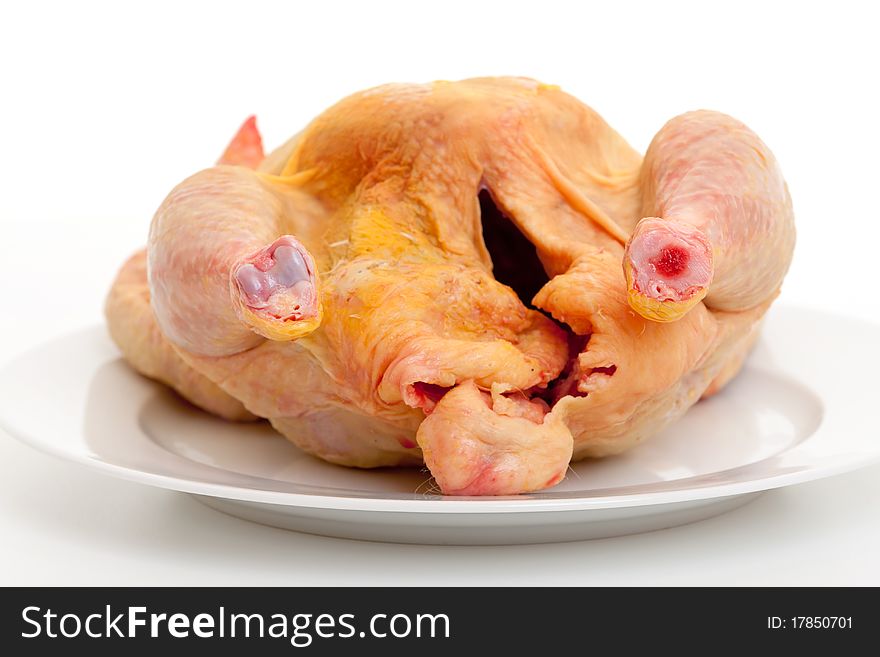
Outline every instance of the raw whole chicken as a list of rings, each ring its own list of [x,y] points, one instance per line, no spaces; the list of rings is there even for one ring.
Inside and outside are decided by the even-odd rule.
[[[352,95],[321,114],[299,134],[266,157],[253,118],[245,123],[217,165],[191,176],[172,190],[154,216],[146,249],[125,263],[109,295],[106,311],[111,334],[135,369],[173,387],[194,404],[231,420],[264,418],[301,449],[334,463],[360,467],[426,465],[444,494],[505,495],[545,489],[564,479],[570,460],[611,455],[629,449],[679,417],[697,400],[719,390],[735,375],[757,336],[760,319],[777,294],[793,254],[794,228],[791,202],[776,160],[762,141],[743,124],[719,112],[697,111],[674,118],[660,130],[643,158],[591,109],[555,87],[520,78],[487,78],[452,82],[386,85]]]

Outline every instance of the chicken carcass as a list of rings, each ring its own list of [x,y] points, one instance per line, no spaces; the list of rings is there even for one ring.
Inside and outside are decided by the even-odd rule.
[[[172,190],[153,218],[147,249],[124,265],[108,299],[107,314],[112,335],[137,370],[170,384],[193,403],[229,418],[262,417],[303,450],[334,463],[362,467],[426,464],[444,494],[499,495],[541,490],[562,480],[571,459],[619,454],[675,420],[702,396],[717,391],[735,375],[756,337],[760,319],[778,291],[792,254],[795,226],[787,190],[772,153],[747,127],[722,114],[701,111],[677,117],[659,132],[644,159],[592,110],[556,87],[521,78],[488,78],[453,82],[385,85],[350,96],[320,115],[300,133],[266,158],[254,122],[246,122],[218,165],[195,174]]]

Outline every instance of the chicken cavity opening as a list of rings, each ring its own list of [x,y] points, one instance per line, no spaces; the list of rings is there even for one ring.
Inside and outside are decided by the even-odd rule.
[[[484,243],[492,261],[494,279],[513,289],[524,305],[542,313],[556,323],[568,336],[568,363],[557,378],[544,384],[525,390],[508,389],[502,382],[493,384],[491,390],[481,388],[479,392],[487,407],[498,415],[526,419],[540,425],[557,402],[566,396],[585,397],[611,379],[617,368],[615,364],[590,367],[581,367],[580,356],[588,347],[590,335],[577,335],[571,327],[532,305],[531,301],[540,289],[550,281],[538,256],[536,248],[519,229],[513,219],[498,206],[488,189],[482,188],[478,194]],[[440,401],[450,392],[459,387],[460,381],[451,386],[424,381],[414,381],[403,386],[403,401],[410,407],[422,409],[427,417],[432,414]],[[680,264],[680,254],[671,253],[667,255],[669,268],[673,268]]]
[[[430,413],[440,400],[452,388],[421,381],[416,381],[407,388],[405,397],[405,401],[409,406],[422,408],[426,414]]]
[[[535,247],[519,229],[514,220],[499,207],[488,189],[482,188],[478,194],[481,216],[483,240],[492,260],[494,277],[499,282],[512,288],[527,307],[544,312],[532,305],[532,299],[549,280]],[[597,386],[605,383],[616,371],[616,364],[585,369],[580,367],[578,357],[587,347],[590,336],[577,334],[566,324],[544,313],[566,332],[569,342],[569,354],[568,363],[559,376],[545,386],[518,393],[525,398],[516,400],[519,405],[527,402],[529,411],[526,415],[535,418],[539,408],[544,415],[564,396],[584,397]],[[422,407],[429,412],[449,389],[417,382]],[[667,253],[664,264],[670,269],[687,264],[687,254]]]
[[[543,385],[524,390],[511,388],[502,383],[493,383],[491,390],[480,389],[487,407],[500,415],[523,418],[541,425],[544,418],[561,399],[568,396],[585,397],[607,383],[617,370],[617,366],[612,363],[602,366],[582,367],[579,356],[587,350],[591,335],[576,335],[567,324],[556,322],[567,333],[569,342],[569,355],[567,364],[558,377]],[[444,396],[459,385],[445,386],[424,381],[416,381],[405,386],[404,400],[407,405],[421,409],[429,416]]]
[[[512,288],[526,306],[533,308],[531,303],[534,296],[549,280],[534,246],[510,218],[496,204],[489,190],[483,188],[478,195],[480,208],[483,240],[492,260],[494,277],[499,282]]]
[[[569,358],[566,366],[557,378],[548,384],[546,390],[539,392],[541,398],[545,400],[551,408],[565,396],[580,397],[587,397],[589,393],[605,383],[614,375],[617,370],[616,364],[610,363],[604,366],[582,367],[579,356],[587,350],[591,336],[587,335],[583,336],[575,334],[568,325],[557,322],[560,326],[569,333]]]

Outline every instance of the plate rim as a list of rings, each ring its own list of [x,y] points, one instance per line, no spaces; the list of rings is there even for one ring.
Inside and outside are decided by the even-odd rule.
[[[768,490],[804,483],[842,474],[880,462],[880,444],[875,444],[872,452],[861,451],[844,453],[827,463],[818,463],[793,471],[737,482],[731,482],[669,490],[615,495],[556,498],[541,498],[528,495],[497,497],[448,497],[427,494],[424,499],[334,495],[270,490],[184,478],[173,474],[161,474],[118,463],[113,463],[74,449],[65,449],[57,443],[39,437],[0,413],[0,429],[13,438],[44,453],[120,479],[169,490],[241,501],[300,508],[380,513],[455,514],[480,514],[587,511],[594,510],[632,508],[728,497]],[[54,342],[95,335],[100,332],[106,341],[106,328],[99,323],[62,334],[41,343],[5,361],[0,368],[0,376]],[[880,332],[880,326],[864,319],[782,304],[774,307],[775,313],[804,312],[820,315],[826,319],[856,323]],[[823,419],[813,436],[820,434],[825,424]],[[799,445],[810,443],[809,438]]]
[[[56,449],[11,430],[0,419],[0,429],[21,442],[55,458],[78,464],[112,477],[161,489],[233,500],[297,508],[380,513],[409,513],[480,514],[550,512],[568,512],[645,507],[693,501],[717,499],[776,489],[835,476],[880,463],[880,453],[859,455],[824,468],[816,467],[745,482],[688,488],[670,491],[635,493],[626,495],[541,499],[527,496],[473,497],[432,496],[427,499],[402,499],[371,497],[335,496],[256,489],[184,479],[176,476],[157,474]]]

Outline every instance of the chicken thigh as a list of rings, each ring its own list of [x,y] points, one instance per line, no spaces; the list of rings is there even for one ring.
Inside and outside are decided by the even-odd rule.
[[[426,464],[446,495],[500,495],[539,490],[561,481],[571,459],[619,454],[679,417],[704,394],[718,390],[738,371],[789,263],[794,236],[790,205],[772,156],[740,123],[711,112],[659,134],[645,162],[599,115],[556,87],[521,78],[487,78],[417,85],[386,85],[350,96],[317,117],[306,129],[265,159],[254,122],[248,120],[217,166],[195,174],[172,190],[153,218],[147,249],[148,271],[128,263],[115,284],[106,310],[112,335],[137,370],[169,383],[194,403],[227,417],[263,417],[300,448],[334,463],[363,467]],[[652,296],[653,306],[632,294],[659,289],[658,277],[670,288],[688,291],[679,279],[696,281],[688,298]],[[730,160],[706,155],[716,146],[700,130],[742,146]],[[675,196],[675,216],[665,217],[670,181],[691,177],[690,192]],[[749,199],[748,212],[738,214],[719,205],[732,196]],[[137,310],[117,300],[134,285],[140,301]],[[769,226],[773,239],[754,239],[755,225]],[[714,212],[724,216],[720,233],[715,219],[699,219]],[[662,226],[653,229],[642,217],[657,215]],[[673,312],[641,312],[674,303]],[[757,147],[752,159],[736,158]],[[698,268],[714,264],[708,276]]]

